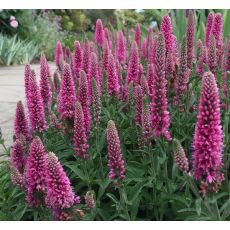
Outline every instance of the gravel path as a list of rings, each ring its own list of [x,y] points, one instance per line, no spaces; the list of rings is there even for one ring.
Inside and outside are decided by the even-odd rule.
[[[0,126],[2,130],[3,136],[5,140],[5,143],[7,147],[11,145],[12,145],[13,123],[16,105],[16,103],[21,99],[25,106],[24,85],[24,66],[13,66],[11,67],[0,67]],[[35,65],[31,65],[32,69],[34,69],[38,77],[39,75],[39,66],[40,65],[36,64]],[[50,66],[52,73],[55,68],[54,63],[50,63]],[[0,148],[0,156],[3,151],[3,149],[1,145]]]

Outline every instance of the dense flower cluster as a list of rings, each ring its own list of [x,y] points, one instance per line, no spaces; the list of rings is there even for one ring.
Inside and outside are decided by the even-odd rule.
[[[73,139],[75,152],[77,156],[77,157],[85,159],[88,158],[88,154],[87,152],[88,148],[86,132],[85,127],[84,116],[81,104],[78,101],[76,104],[75,118],[74,121],[74,135]]]
[[[49,208],[51,208],[54,213],[55,216],[58,216],[60,214],[60,210],[64,209],[69,208],[75,204],[75,203],[79,203],[80,201],[79,197],[76,197],[71,186],[69,179],[64,171],[55,154],[51,152],[47,154],[47,171],[46,180],[47,188],[46,203]]]
[[[28,142],[30,140],[31,136],[29,129],[27,120],[23,104],[20,100],[17,104],[16,109],[14,120],[14,133],[17,139],[18,137],[19,139],[20,134],[24,136]]]
[[[196,179],[207,184],[207,187],[212,185],[212,186],[220,184],[224,177],[221,171],[222,166],[223,168],[222,156],[223,146],[222,133],[222,129],[220,121],[220,107],[218,91],[216,80],[214,75],[210,72],[205,72],[202,79],[202,84],[200,100],[198,111],[197,121],[195,131],[193,146],[194,147],[193,160],[194,174]]]
[[[181,147],[181,143],[176,139],[172,140],[174,141],[174,147],[173,154],[174,160],[177,166],[182,172],[187,173],[189,171],[189,167],[188,160],[186,156],[185,152],[182,146]]]
[[[123,158],[120,144],[120,140],[118,134],[115,124],[111,119],[108,123],[106,131],[107,146],[108,152],[108,157],[109,175],[109,179],[113,180],[114,179],[123,180],[125,177],[125,167]]]
[[[74,115],[75,107],[75,92],[73,79],[70,67],[67,63],[66,65],[65,63],[61,80],[60,91],[58,101],[58,110],[60,114],[61,119],[73,119]]]
[[[26,190],[27,201],[29,206],[36,206],[40,205],[41,202],[39,193],[44,195],[46,191],[46,165],[47,167],[46,160],[46,154],[45,149],[42,142],[41,142],[40,138],[36,137],[32,142],[30,146],[28,159],[25,172],[26,184],[27,189]]]
[[[157,44],[156,57],[154,65],[155,69],[155,74],[153,84],[153,92],[151,96],[151,118],[154,134],[156,137],[160,137],[162,134],[167,140],[171,140],[171,136],[168,130],[170,124],[170,120],[169,113],[167,109],[168,105],[166,94],[166,83],[167,85],[165,74],[165,47],[164,38],[162,33],[160,33],[158,37]]]
[[[28,81],[27,103],[29,114],[30,124],[34,132],[41,132],[47,128],[47,126],[45,118],[44,108],[43,106],[41,94],[39,88],[37,84],[35,72],[32,69],[31,74],[28,80],[29,82]]]

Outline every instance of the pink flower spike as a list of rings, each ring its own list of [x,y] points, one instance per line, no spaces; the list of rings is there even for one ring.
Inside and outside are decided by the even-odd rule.
[[[99,76],[99,72],[98,59],[96,54],[92,52],[90,55],[89,64],[89,69],[87,77],[88,83],[89,102],[91,105],[92,101],[92,79],[95,78],[97,82],[98,86],[100,86]]]
[[[89,158],[87,157],[89,156],[87,152],[87,151],[89,147],[87,143],[87,140],[85,127],[84,120],[84,116],[81,104],[78,101],[76,104],[75,118],[74,121],[74,138],[73,136],[74,148],[75,152],[78,158],[83,159]]]
[[[82,70],[80,73],[80,79],[79,83],[78,96],[77,95],[78,100],[81,104],[83,110],[84,118],[84,122],[86,133],[87,138],[89,137],[91,124],[91,118],[89,104],[89,98],[88,87],[88,83],[86,75],[84,71]]]
[[[206,183],[206,189],[216,190],[218,185],[224,180],[224,176],[222,172],[223,162],[222,163],[223,141],[223,136],[220,115],[221,117],[220,110],[219,94],[215,77],[211,72],[205,72],[202,78],[202,83],[200,99],[194,137],[193,144],[194,151],[193,154],[193,166],[195,178],[202,183]]]
[[[72,207],[76,202],[76,200],[78,204],[80,202],[80,198],[74,194],[73,187],[72,189],[70,181],[57,158],[55,154],[51,152],[50,151],[47,155],[47,172],[46,179],[47,189],[46,202],[47,206],[51,209],[56,219],[60,219],[57,216],[63,209],[67,209]]]
[[[141,125],[142,121],[142,115],[143,99],[143,94],[142,89],[140,85],[137,85],[134,90],[135,90],[135,94],[134,92],[135,98],[135,116],[134,118],[135,124],[140,125]]]
[[[56,45],[55,61],[57,67],[60,68],[61,68],[62,63],[61,63],[64,59],[64,57],[62,45],[60,41],[58,41]]]
[[[218,65],[217,64],[217,53],[216,44],[215,37],[212,35],[211,34],[208,50],[208,58],[207,63],[209,68],[211,72],[215,75],[217,70]]]
[[[68,119],[72,119],[74,118],[75,106],[75,91],[74,84],[72,76],[70,67],[68,64],[64,64],[63,74],[62,74],[60,90],[58,102],[58,111],[62,120]]]
[[[192,69],[193,62],[194,56],[194,51],[195,29],[194,14],[192,10],[189,10],[189,12],[187,24],[186,38],[187,42],[187,65],[189,69]]]
[[[46,130],[47,126],[45,119],[44,109],[40,92],[39,88],[37,84],[35,72],[32,69],[29,79],[29,90],[27,102],[28,106],[29,116],[31,126],[34,132],[41,132],[45,130]]]
[[[125,172],[126,172],[123,158],[120,144],[120,140],[115,124],[111,119],[108,123],[106,131],[106,135],[108,154],[108,159],[109,175],[109,179],[112,180],[123,180],[125,177]]]
[[[209,47],[209,44],[211,32],[214,20],[214,15],[213,13],[209,13],[208,17],[207,18],[206,26],[205,37],[205,41],[206,47]]]
[[[134,83],[135,86],[137,83],[139,71],[139,60],[138,47],[136,42],[134,41],[131,48],[129,61],[128,66],[128,68],[126,80],[126,85],[128,86],[130,82],[131,81],[135,82]]]
[[[111,49],[112,48],[112,44],[110,38],[110,32],[108,28],[104,28],[104,35],[106,40],[107,40],[109,48]]]
[[[159,33],[158,37],[157,44],[156,56],[154,65],[155,69],[155,74],[153,84],[153,92],[151,96],[151,105],[150,103],[152,116],[151,118],[154,134],[156,137],[160,137],[162,134],[166,139],[167,140],[171,140],[171,136],[168,130],[170,123],[170,118],[168,110],[167,94],[166,89],[167,82],[165,76],[165,46],[164,37],[162,33]]]
[[[39,137],[35,137],[30,146],[28,159],[26,167],[25,175],[26,179],[26,199],[30,207],[34,206],[37,207],[43,200],[42,201],[40,197],[42,196],[37,193],[40,193],[44,195],[46,191],[46,182],[45,180],[47,171],[46,170],[46,154],[44,146]]]
[[[95,38],[96,43],[101,47],[103,46],[104,40],[104,32],[103,25],[101,19],[97,19],[96,24],[96,28],[94,36]]]
[[[120,89],[118,77],[118,73],[117,72],[114,58],[112,54],[110,54],[109,57],[107,71],[107,80],[108,78],[107,86],[109,95],[118,96],[119,91]]]
[[[16,139],[16,140],[13,145],[11,152],[10,158],[11,164],[17,168],[19,172],[23,172],[24,169],[26,164],[26,158],[25,151],[24,147],[20,141],[21,140]]]
[[[116,47],[116,53],[118,60],[120,64],[124,64],[126,61],[126,43],[125,38],[122,31],[120,31],[118,37]]]
[[[18,138],[19,138],[21,134],[25,137],[28,142],[31,138],[31,135],[29,131],[28,122],[25,114],[24,107],[21,101],[20,100],[17,104],[14,120],[14,133],[17,139]]]
[[[74,47],[73,60],[72,59],[74,74],[76,77],[79,77],[79,73],[82,67],[82,49],[80,44],[79,41],[75,41],[74,43]]]
[[[43,103],[44,107],[44,108],[49,109],[49,108],[51,101],[50,85],[49,78],[49,68],[48,63],[44,54],[42,54],[40,60],[40,90]]]
[[[138,47],[140,47],[140,45],[141,39],[140,41],[141,37],[141,32],[140,25],[141,24],[137,23],[135,29],[135,35],[134,40],[135,40]]]
[[[170,51],[172,50],[173,38],[173,33],[171,19],[168,15],[166,15],[162,17],[162,21],[161,23],[160,30],[164,37],[166,48],[166,54]]]

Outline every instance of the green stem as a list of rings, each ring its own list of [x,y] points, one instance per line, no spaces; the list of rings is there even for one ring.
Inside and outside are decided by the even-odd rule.
[[[97,127],[96,134],[96,144],[97,154],[99,154],[100,168],[101,174],[102,179],[104,175],[103,165],[102,160],[101,151],[99,151],[99,134],[98,129]]]
[[[119,192],[120,196],[121,204],[124,210],[127,217],[128,222],[129,221],[131,220],[130,217],[128,210],[127,204],[124,197],[126,196],[125,190],[124,189],[124,185],[122,184],[119,188]]]

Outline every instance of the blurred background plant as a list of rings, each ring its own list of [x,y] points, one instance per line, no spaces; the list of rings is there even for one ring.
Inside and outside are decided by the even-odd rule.
[[[118,10],[111,9],[105,10],[78,10],[74,9],[62,10],[44,10],[0,10],[0,30],[1,38],[0,61],[0,65],[23,64],[27,62],[36,62],[40,53],[44,52],[49,61],[53,61],[54,56],[55,44],[59,40],[66,46],[73,50],[74,40],[81,40],[84,38],[92,39],[95,23],[98,18],[101,18],[104,23],[104,26],[109,28],[111,32],[117,30],[134,28],[138,21],[140,24],[143,36],[145,36],[150,25],[157,29],[161,22],[162,16],[168,13],[172,18],[174,33],[178,38],[179,42],[185,32],[185,25],[186,21],[184,16],[187,10],[156,10],[158,9]],[[197,28],[196,36],[203,39],[206,19],[209,12],[213,11],[222,13],[224,23],[224,38],[230,33],[230,27],[226,25],[230,19],[230,14],[228,10],[208,10],[196,10],[196,22]]]

